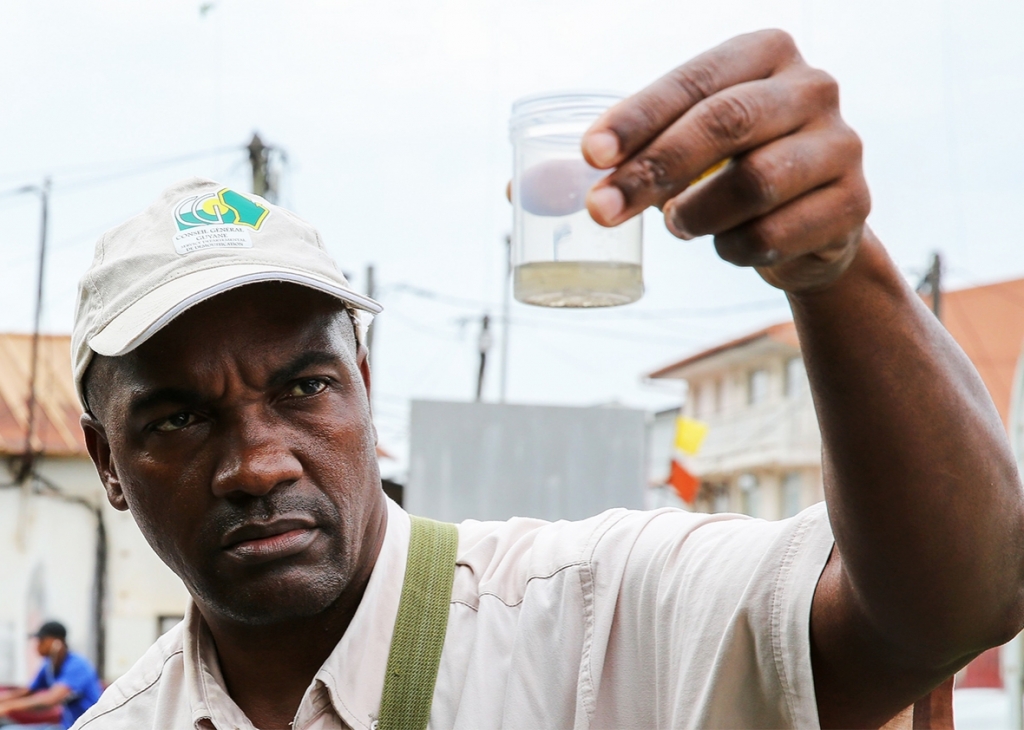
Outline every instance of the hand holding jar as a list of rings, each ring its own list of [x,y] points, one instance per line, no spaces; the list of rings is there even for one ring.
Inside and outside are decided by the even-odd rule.
[[[516,149],[512,197],[515,208],[514,267],[517,300],[549,306],[605,306],[635,301],[642,293],[640,212],[652,205],[662,208],[669,231],[683,240],[713,234],[718,255],[735,265],[752,266],[772,285],[793,293],[826,288],[845,272],[862,238],[870,200],[861,165],[861,141],[839,116],[837,84],[829,75],[805,64],[789,36],[780,31],[764,31],[735,38],[686,63],[624,101],[607,94],[548,95],[521,100],[513,107],[512,134]],[[583,198],[585,209],[578,209],[581,187],[595,180]]]

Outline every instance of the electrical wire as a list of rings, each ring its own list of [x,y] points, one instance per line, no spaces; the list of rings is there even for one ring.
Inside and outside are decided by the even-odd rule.
[[[19,196],[25,194],[38,192],[39,186],[31,184],[9,189],[4,191],[0,191],[0,199],[10,198]]]
[[[55,179],[54,190],[67,191],[77,190],[141,174],[165,167],[204,158],[218,156],[232,152],[241,152],[245,147],[238,145],[231,145],[161,158],[150,159],[143,162],[100,163],[88,167],[108,167],[128,164],[133,166],[127,169],[95,175],[83,179],[60,183],[56,182],[56,178],[73,176],[82,172],[57,171],[50,176]],[[37,189],[36,185],[27,185],[0,192],[0,198],[19,194]]]
[[[688,307],[645,310],[639,309],[630,310],[602,311],[594,310],[587,314],[605,319],[621,318],[640,319],[670,319],[696,317],[726,316],[782,307],[789,305],[784,298],[774,298],[727,305],[704,307]],[[446,294],[403,282],[382,286],[379,299],[392,292],[402,293],[452,306],[476,309],[500,309],[500,303],[455,296]]]
[[[533,320],[514,316],[509,318],[509,324],[522,327],[568,332],[581,335],[626,341],[677,347],[695,344],[695,341],[690,338],[678,337],[660,337],[656,335],[650,336],[638,333],[607,329],[569,323],[565,324],[543,320]]]
[[[597,327],[590,324],[574,322],[568,319],[558,321],[552,318],[536,318],[520,315],[515,315],[508,318],[508,324],[530,328],[545,329],[619,340],[678,347],[700,344],[695,338],[680,336],[662,336]],[[409,285],[403,284],[389,286],[389,291],[402,291],[433,300],[443,304],[451,304],[463,308],[472,308],[478,311],[478,315],[458,317],[448,322],[462,328],[470,322],[474,321],[486,311],[497,309],[498,305],[485,306],[481,301],[452,297]],[[446,339],[462,341],[461,337],[439,331],[436,325],[428,325],[416,321],[399,311],[392,300],[387,305],[387,316],[415,327],[418,331]],[[491,315],[494,321],[504,323],[504,316],[500,315]]]

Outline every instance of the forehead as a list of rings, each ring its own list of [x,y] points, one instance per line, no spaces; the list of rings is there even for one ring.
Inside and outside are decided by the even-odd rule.
[[[88,383],[90,396],[101,388],[114,395],[124,390],[135,391],[146,383],[194,381],[230,362],[237,368],[253,371],[277,366],[309,351],[334,354],[339,361],[355,366],[356,346],[352,317],[341,302],[329,296],[301,286],[282,283],[263,283],[250,285],[218,295],[188,310],[135,350],[117,358],[96,357]]]

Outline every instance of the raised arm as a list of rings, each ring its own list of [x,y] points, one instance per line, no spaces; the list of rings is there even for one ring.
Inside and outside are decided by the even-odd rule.
[[[983,650],[1010,639],[1024,623],[1021,589],[1024,552],[1024,497],[1001,422],[978,375],[957,345],[909,288],[865,223],[870,201],[862,173],[860,141],[839,116],[837,85],[829,76],[806,65],[786,33],[767,31],[734,39],[684,65],[603,115],[584,139],[584,152],[595,166],[618,169],[592,190],[587,203],[596,221],[613,225],[655,204],[663,209],[668,229],[682,239],[711,234],[720,257],[735,264],[755,267],[765,280],[788,293],[800,337],[822,434],[825,491],[836,547],[818,584],[811,615],[812,660],[820,719],[824,727],[878,727]],[[727,158],[732,160],[722,171],[698,184],[689,185],[702,171]]]

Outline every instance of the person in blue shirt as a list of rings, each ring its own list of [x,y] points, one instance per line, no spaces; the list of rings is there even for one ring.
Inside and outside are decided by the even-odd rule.
[[[0,698],[0,719],[20,710],[43,709],[60,706],[62,727],[66,730],[90,707],[97,702],[102,692],[102,686],[95,670],[89,660],[79,654],[69,651],[66,641],[67,633],[63,625],[55,621],[45,622],[34,636],[38,641],[37,649],[44,662],[31,684],[26,688],[17,689]]]

